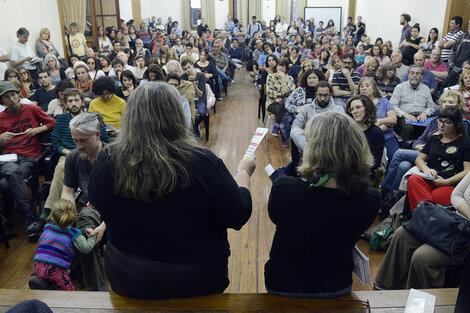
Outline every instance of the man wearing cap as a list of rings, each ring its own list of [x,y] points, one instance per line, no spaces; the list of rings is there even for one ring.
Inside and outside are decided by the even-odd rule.
[[[21,104],[19,101],[19,92],[12,82],[4,81],[0,83],[0,103],[6,106],[6,110],[0,113],[0,144],[1,154],[16,154],[18,159],[14,162],[0,162],[0,178],[7,178],[9,191],[16,201],[18,208],[24,212],[27,227],[36,220],[30,210],[30,203],[28,197],[28,192],[25,179],[31,175],[34,165],[33,159],[39,156],[41,150],[41,146],[37,135],[44,132],[52,130],[56,121],[47,115],[39,106],[32,104]]]

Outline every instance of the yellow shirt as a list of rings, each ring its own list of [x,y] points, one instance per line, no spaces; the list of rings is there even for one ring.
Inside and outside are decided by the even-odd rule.
[[[85,56],[86,53],[84,44],[86,43],[86,39],[83,33],[77,33],[74,35],[69,35],[71,48],[72,48],[72,53],[77,55],[81,57],[81,56]],[[65,41],[68,46],[68,39],[66,35],[65,40]]]
[[[109,124],[119,129],[121,125],[121,118],[124,112],[126,106],[126,102],[121,98],[115,95],[114,94],[109,101],[105,102],[99,97],[91,101],[89,107],[89,112],[96,112],[101,113],[103,117],[104,123]]]

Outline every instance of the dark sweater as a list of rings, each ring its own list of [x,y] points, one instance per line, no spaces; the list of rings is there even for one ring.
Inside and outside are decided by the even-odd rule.
[[[160,199],[147,203],[113,194],[115,169],[107,150],[102,150],[95,162],[89,178],[89,200],[98,210],[107,227],[107,237],[118,250],[146,259],[176,264],[201,264],[220,261],[226,262],[230,253],[227,237],[227,228],[240,229],[250,218],[252,207],[251,196],[249,190],[238,186],[222,161],[209,150],[202,150],[202,153],[196,153],[192,164],[189,169],[191,176],[189,186],[183,189],[178,189]]]
[[[376,125],[371,125],[368,129],[364,131],[366,137],[372,154],[374,158],[374,167],[371,169],[374,170],[380,166],[381,161],[384,150],[385,143],[384,134],[382,130]]]
[[[268,207],[269,216],[276,226],[276,231],[274,237],[269,259],[265,266],[265,282],[268,289],[281,292],[326,292],[342,290],[352,284],[352,251],[362,232],[370,226],[374,219],[380,206],[380,197],[378,191],[370,187],[361,195],[354,197],[340,197],[336,189],[324,187],[310,188],[308,183],[299,178],[284,176],[274,182],[271,192]]]

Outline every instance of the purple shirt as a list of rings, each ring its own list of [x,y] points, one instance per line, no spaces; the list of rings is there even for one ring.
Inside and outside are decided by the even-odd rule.
[[[377,119],[383,118],[387,117],[387,112],[391,111],[395,111],[393,106],[387,98],[379,98],[377,105],[376,103],[377,113]],[[385,140],[389,139],[389,138],[393,137],[393,127],[389,127],[384,133]]]

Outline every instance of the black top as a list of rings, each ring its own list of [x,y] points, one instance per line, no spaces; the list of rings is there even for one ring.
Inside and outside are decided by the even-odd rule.
[[[381,161],[384,150],[385,143],[384,134],[382,130],[376,125],[371,125],[368,129],[364,131],[366,137],[372,154],[374,158],[374,167],[371,169],[374,170],[380,166]]]
[[[201,97],[198,97],[195,93],[195,103],[199,104],[200,103],[206,103],[206,96],[207,98],[206,88],[205,83],[206,85],[206,78],[204,74],[200,73],[197,72],[195,80],[197,86],[199,90],[201,90],[203,93]],[[186,74],[184,74],[180,77],[183,79],[189,81],[188,78],[189,76]]]
[[[461,136],[452,142],[446,143],[442,143],[439,138],[439,135],[431,135],[427,141],[421,153],[425,153],[428,157],[426,161],[429,168],[436,170],[438,174],[445,179],[449,178],[464,170],[463,163],[465,161],[470,161],[470,139],[466,136]]]
[[[37,89],[34,93],[29,99],[38,103],[38,105],[45,111],[43,112],[47,112],[48,108],[49,102],[57,98],[57,96],[55,88],[48,91],[41,87],[41,88]]]
[[[178,189],[160,199],[147,203],[113,194],[115,169],[107,149],[100,152],[89,178],[89,200],[98,210],[107,227],[107,237],[117,249],[146,259],[176,264],[199,264],[227,259],[230,253],[227,237],[227,228],[240,229],[250,218],[252,207],[251,196],[249,190],[238,186],[222,161],[209,150],[199,150],[195,155],[190,169],[191,177],[189,186],[183,189]]]
[[[218,75],[218,74],[215,63],[213,61],[209,61],[207,66],[203,67],[196,62],[194,63],[194,67],[200,69],[201,73],[205,74],[207,74],[205,73],[214,75],[208,80],[217,79]]]
[[[67,154],[64,169],[64,185],[75,190],[79,188],[82,192],[82,206],[88,202],[88,178],[91,171],[92,166],[89,160],[81,158],[78,149],[74,149],[74,150]]]
[[[401,50],[403,57],[403,62],[406,66],[410,65],[414,63],[413,57],[414,59],[414,54],[419,50],[411,46],[402,46],[400,50]],[[411,38],[406,41],[409,42],[415,45],[419,45],[422,39],[422,37],[417,37],[419,38],[413,39]]]
[[[276,226],[276,231],[274,237],[269,259],[265,266],[265,281],[267,289],[280,292],[323,292],[338,291],[346,288],[352,284],[352,250],[362,234],[372,223],[378,211],[381,201],[378,191],[370,187],[357,197],[340,197],[336,189],[325,187],[315,187],[309,188],[309,184],[300,178],[282,176],[273,184],[268,205],[269,216]]]
[[[387,84],[384,83],[382,79],[378,79],[377,81],[377,85],[378,85],[380,91],[387,93],[393,93],[394,90],[397,85],[401,83],[400,79],[398,77],[394,77],[394,79],[392,80]]]

